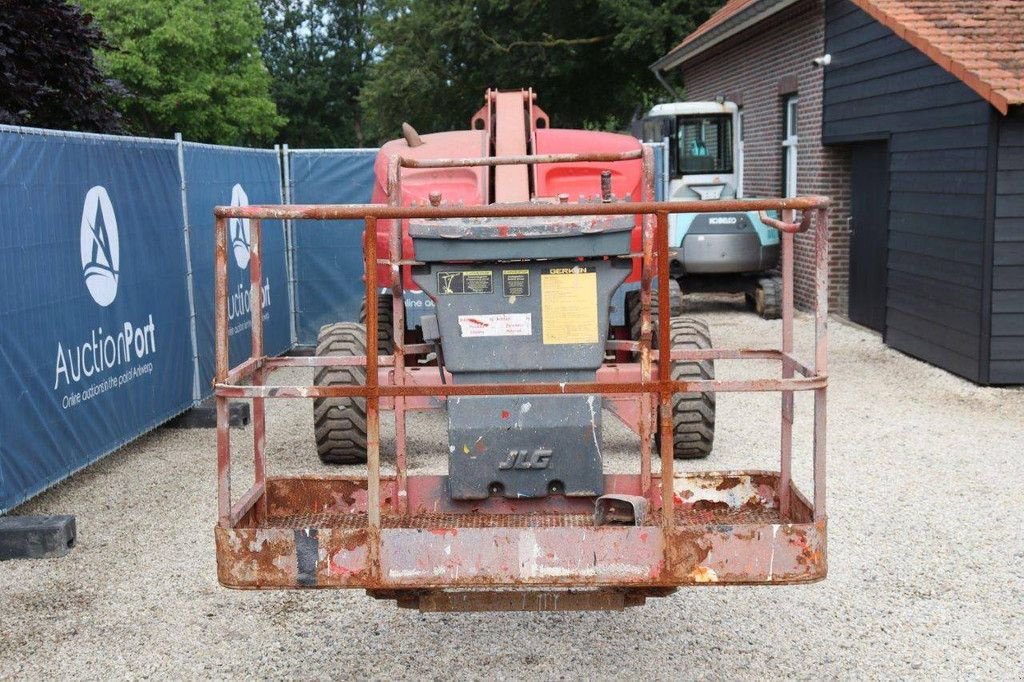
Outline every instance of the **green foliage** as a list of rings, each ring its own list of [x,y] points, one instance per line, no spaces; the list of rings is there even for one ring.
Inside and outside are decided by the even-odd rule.
[[[425,132],[466,127],[469,117],[482,103],[482,95],[489,86],[504,89],[532,87],[538,92],[540,105],[551,115],[553,126],[566,127],[620,129],[656,99],[666,97],[647,67],[680,41],[721,3],[715,0],[452,0],[442,3],[425,0],[392,1],[383,3],[373,25],[381,56],[373,65],[360,97],[370,137],[380,140],[395,137],[403,119]]]
[[[373,2],[362,0],[260,0],[266,31],[260,41],[260,48],[273,80],[271,92],[279,109],[289,120],[278,137],[294,147],[347,147],[363,145],[362,117],[358,99],[372,56],[373,43],[368,22],[376,8]]]
[[[672,99],[649,70],[649,65],[666,54],[724,4],[722,0],[600,0],[601,8],[609,17],[616,30],[613,47],[628,70],[639,77],[631,84],[644,112],[655,103],[668,101]],[[666,80],[672,81],[676,74],[665,74]]]
[[[226,144],[250,144],[270,142],[284,121],[269,94],[270,78],[256,45],[264,29],[256,0],[85,0],[84,5],[94,13],[113,48],[101,54],[104,69],[124,84],[130,94],[120,101],[129,129],[140,134],[167,136],[178,130],[188,139]]]
[[[94,61],[93,51],[105,45],[102,34],[94,24],[91,16],[82,12],[81,8],[61,0],[41,0],[31,3],[0,0],[0,123],[99,132],[119,132],[120,118],[110,101],[118,84],[106,82]]]
[[[179,129],[187,138],[224,143],[266,143],[276,138],[297,147],[361,146],[393,138],[405,119],[424,132],[465,127],[487,88],[534,87],[556,126],[616,130],[665,94],[647,68],[708,16],[720,0],[306,0],[82,0],[97,17],[113,47],[101,54],[106,71],[125,85],[128,94],[118,100],[128,126],[133,132],[166,136]]]

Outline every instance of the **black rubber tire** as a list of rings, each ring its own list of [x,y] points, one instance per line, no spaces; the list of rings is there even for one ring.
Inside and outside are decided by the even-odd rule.
[[[715,420],[715,393],[678,393],[673,395],[672,411],[673,417],[673,450],[675,459],[702,459],[710,455],[713,447]],[[702,321],[691,318],[673,318],[671,322],[670,336],[673,349],[712,349],[712,342],[707,325]],[[693,362],[672,362],[671,378],[676,381],[714,379],[714,360],[704,360]],[[659,432],[655,432],[655,447],[660,448]]]
[[[769,320],[781,318],[782,294],[782,283],[780,275],[771,275],[759,278],[754,292],[751,296],[751,304],[760,317]]]
[[[626,317],[631,339],[639,341],[641,325],[641,306],[639,289],[627,292],[625,299]],[[670,304],[670,315],[674,317],[680,315],[683,310],[683,301],[682,292],[678,282],[672,278],[669,282]],[[659,307],[659,293],[657,288],[652,286],[651,297],[651,314],[652,324],[657,322]]]
[[[315,438],[319,457],[325,464],[358,464],[367,462],[367,431],[365,398],[316,398],[313,404]],[[364,325],[350,322],[341,322],[321,327],[315,356],[361,356],[366,354],[366,330]],[[365,367],[360,366],[320,367],[314,375],[314,386],[364,385],[366,381]]]
[[[394,334],[393,295],[381,293],[377,298],[378,316],[377,321],[378,355],[389,355],[393,353],[394,347]],[[365,326],[366,322],[366,306],[365,300],[361,303],[359,318],[360,323]]]

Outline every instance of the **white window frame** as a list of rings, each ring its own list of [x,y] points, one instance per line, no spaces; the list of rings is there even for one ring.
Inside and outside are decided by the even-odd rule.
[[[734,133],[736,141],[735,148],[736,190],[736,198],[743,198],[744,162],[744,113],[742,108],[738,108],[736,116],[736,123],[734,127]]]
[[[784,132],[785,136],[782,143],[784,158],[785,175],[784,182],[784,197],[797,197],[797,151],[798,145],[797,120],[799,96],[792,95],[785,98],[784,111]]]

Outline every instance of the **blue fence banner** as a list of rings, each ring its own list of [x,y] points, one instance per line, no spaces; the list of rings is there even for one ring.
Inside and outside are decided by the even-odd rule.
[[[0,131],[0,315],[0,381],[7,391],[0,405],[0,514],[191,406],[193,379],[189,304],[185,286],[186,268],[176,149],[173,142],[75,134],[50,134],[7,128]]]
[[[364,300],[361,234],[363,230],[363,221],[295,221],[292,231],[297,343],[304,345],[315,344],[320,326],[338,321],[358,319],[360,303]],[[358,149],[354,150],[313,150],[291,151],[288,156],[289,165],[290,201],[294,203],[368,203],[371,198],[374,180],[373,165],[377,149]]]
[[[195,305],[200,390],[201,396],[211,395],[215,366],[214,343],[214,207],[220,205],[278,204],[282,202],[280,156],[273,150],[244,149],[189,143],[184,143],[183,157]],[[291,347],[291,313],[289,305],[285,236],[282,221],[262,221],[262,250],[264,349],[267,355],[281,354]],[[233,366],[248,357],[251,349],[250,273],[250,221],[232,218],[229,222],[228,286],[229,361]]]
[[[9,391],[0,405],[0,515],[212,394],[214,367],[214,206],[276,204],[287,198],[292,203],[369,203],[373,191],[375,149],[296,150],[286,153],[282,185],[281,155],[275,150],[235,148],[175,141],[59,132],[0,125],[0,337],[0,380]],[[287,227],[279,221],[263,222],[263,309],[265,352],[279,355],[295,345],[313,345],[322,324],[357,319],[363,298],[362,221],[298,221]],[[229,220],[228,295],[230,362],[235,365],[249,355],[251,344],[250,276],[251,222]],[[655,145],[658,190],[666,184],[664,145]],[[406,306],[425,309],[432,304],[424,294],[410,292]],[[410,310],[409,325],[417,323],[416,310]]]

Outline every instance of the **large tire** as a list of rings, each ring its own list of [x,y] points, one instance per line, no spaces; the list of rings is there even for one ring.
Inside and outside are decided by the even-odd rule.
[[[367,431],[365,398],[319,398],[314,400],[314,428],[318,454],[322,462],[329,464],[357,464],[367,462]],[[315,356],[362,356],[366,354],[366,330],[364,324],[341,322],[321,327]],[[361,366],[320,367],[314,377],[314,386],[364,385],[366,381],[366,369]]]
[[[377,298],[377,307],[378,311],[377,326],[378,348],[379,355],[389,355],[393,353],[394,347],[394,333],[393,296],[389,294],[379,294]],[[365,300],[361,303],[359,321],[365,326],[367,317]]]
[[[748,295],[754,309],[761,318],[769,320],[781,318],[782,292],[782,286],[781,277],[777,275],[770,275],[759,278],[753,293]]]
[[[626,293],[625,304],[628,325],[630,329],[631,340],[639,340],[641,327],[641,313],[640,290],[634,290]],[[674,279],[670,279],[668,287],[670,296],[670,314],[673,318],[683,312],[683,302],[682,293],[679,283]],[[652,324],[656,324],[659,313],[659,291],[657,287],[652,286],[651,297],[651,316]]]
[[[673,395],[672,409],[673,423],[673,450],[675,459],[705,459],[711,452],[713,446],[715,418],[715,394],[711,392],[699,393],[678,393]],[[711,339],[706,323],[692,318],[673,318],[671,322],[670,336],[673,349],[708,349],[712,347]],[[714,360],[703,360],[691,362],[676,361],[672,363],[671,376],[674,381],[697,380],[714,380]],[[659,431],[655,433],[655,447],[660,447]]]

